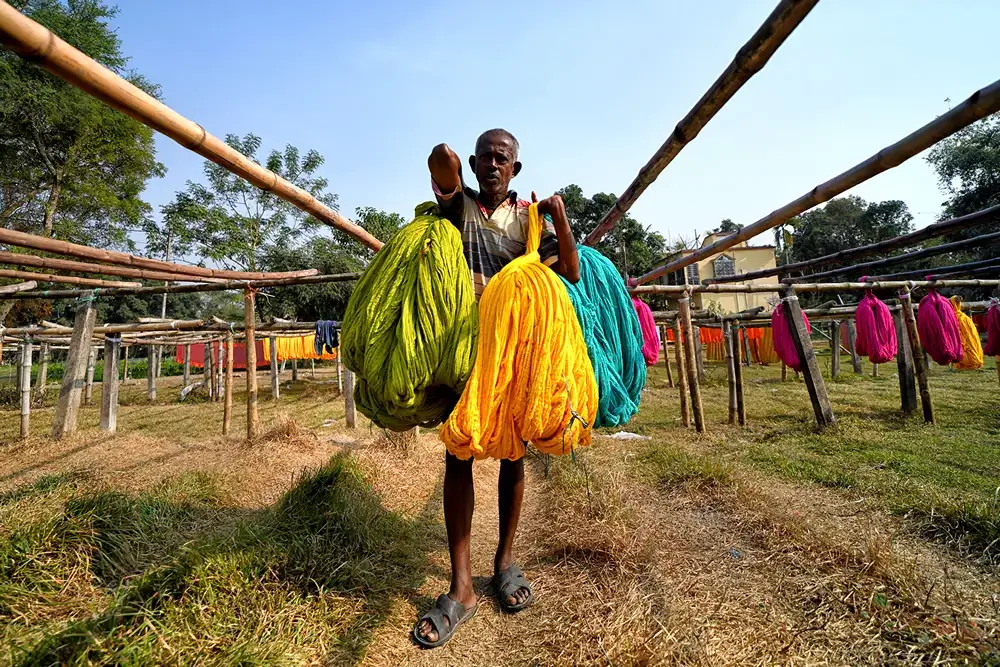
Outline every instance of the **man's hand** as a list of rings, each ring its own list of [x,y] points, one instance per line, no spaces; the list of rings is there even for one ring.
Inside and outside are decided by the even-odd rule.
[[[461,161],[457,154],[446,144],[442,143],[434,147],[428,159],[428,165],[433,181],[441,192],[446,193],[453,192],[461,186]]]
[[[558,241],[559,250],[558,261],[551,267],[558,273],[571,283],[577,283],[580,278],[579,260],[576,245],[566,214],[565,206],[561,196],[556,194],[541,201],[537,199],[536,193],[532,191],[532,202],[537,203],[540,216],[547,214],[552,218]]]

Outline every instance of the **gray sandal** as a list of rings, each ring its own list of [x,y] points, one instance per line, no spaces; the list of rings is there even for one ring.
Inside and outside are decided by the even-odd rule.
[[[414,640],[424,648],[436,648],[447,642],[461,625],[474,616],[478,608],[478,603],[467,611],[463,604],[450,598],[446,594],[442,594],[436,600],[434,606],[418,620],[413,629]],[[429,621],[438,636],[437,640],[432,642],[419,634],[418,630],[420,625],[425,620]]]
[[[513,613],[523,610],[532,604],[534,600],[531,584],[526,578],[522,570],[517,565],[511,565],[494,577],[494,588],[498,602],[503,610],[508,613]],[[523,602],[514,605],[508,604],[508,598],[514,596],[517,591],[523,588],[528,590],[528,596]]]

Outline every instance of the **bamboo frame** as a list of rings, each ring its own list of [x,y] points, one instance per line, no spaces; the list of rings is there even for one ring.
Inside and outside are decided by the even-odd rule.
[[[46,28],[25,16],[6,3],[0,1],[0,43],[21,56],[138,121],[166,135],[187,149],[191,150],[320,220],[353,236],[376,252],[383,244],[367,232],[320,202],[309,193],[254,162],[206,131],[203,127],[181,115],[68,44]]]
[[[931,269],[925,269],[902,272],[869,278],[873,280],[891,280],[920,277],[936,280],[958,276],[979,275],[987,275],[994,272],[1000,271],[1000,258],[990,259]]]
[[[247,414],[247,440],[252,441],[258,436],[260,420],[257,402],[258,387],[257,382],[257,362],[255,342],[255,291],[248,286],[244,292],[246,357]]]
[[[645,190],[673,160],[687,144],[691,142],[708,123],[739,90],[748,81],[765,66],[771,57],[814,7],[819,0],[782,0],[752,36],[739,50],[733,60],[702,97],[676,126],[670,135],[584,241],[586,245],[594,246],[620,220]]]
[[[938,142],[982,118],[1000,110],[1000,81],[996,81],[972,94],[969,98],[899,141],[884,148],[866,160],[814,188],[807,193],[736,232],[640,276],[637,281],[642,284],[722,252],[737,244],[750,239],[850,189],[920,153]]]
[[[833,292],[890,289],[981,287],[1000,287],[1000,280],[971,279],[973,280],[954,280],[894,281],[879,281],[832,283],[760,284],[722,285],[643,285],[629,288],[630,294],[672,294],[681,295],[688,292],[695,293],[779,293],[789,286],[797,293],[820,292]]]
[[[872,244],[842,250],[834,253],[811,259],[767,269],[730,276],[703,280],[703,284],[716,284],[747,281],[789,273],[827,264],[843,262],[904,247],[954,232],[1000,220],[1000,204],[967,215],[933,224],[911,233]]]
[[[225,281],[225,278],[215,278],[163,271],[158,271],[114,265],[105,265],[19,253],[0,251],[0,264],[24,266],[62,271],[67,271],[152,280],[170,281],[213,282]]]
[[[9,294],[37,289],[37,282],[33,280],[28,281],[9,285],[4,285],[0,286],[0,294]],[[0,318],[1,322],[3,318]]]
[[[96,287],[120,287],[124,288],[141,287],[141,283],[110,281],[72,276],[65,276],[36,272],[5,269],[0,269],[0,278],[30,279],[43,282]],[[28,292],[16,292],[4,296],[10,297]]]

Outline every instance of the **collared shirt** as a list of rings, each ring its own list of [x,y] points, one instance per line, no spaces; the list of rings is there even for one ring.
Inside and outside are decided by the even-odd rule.
[[[478,193],[470,188],[458,189],[450,193],[443,193],[432,183],[433,189],[444,214],[461,231],[464,251],[469,265],[477,298],[481,295],[488,281],[508,263],[526,252],[529,202],[517,199],[516,193],[512,191],[500,206],[491,213],[478,201]],[[546,214],[542,231],[539,253],[543,262],[550,266],[558,260],[558,242],[551,218]]]

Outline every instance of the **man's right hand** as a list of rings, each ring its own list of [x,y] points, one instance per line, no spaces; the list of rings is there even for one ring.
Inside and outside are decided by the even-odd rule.
[[[446,144],[442,143],[434,147],[428,159],[428,165],[433,181],[441,192],[446,193],[455,192],[462,184],[461,172],[461,161],[457,154]]]

